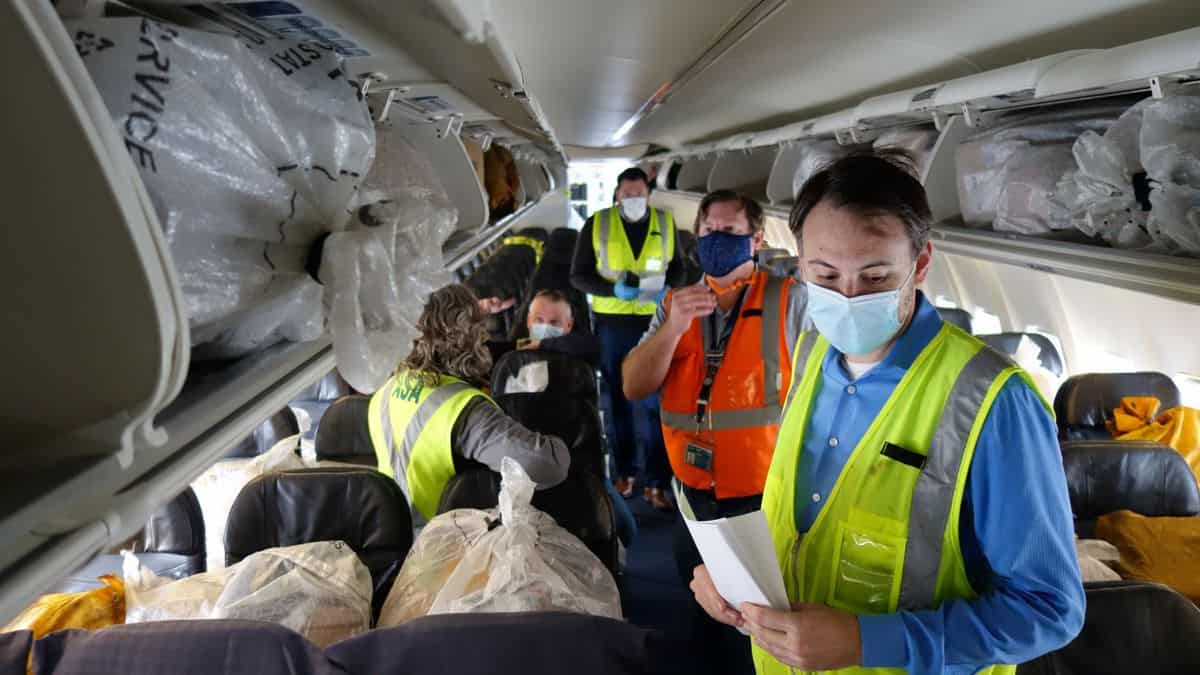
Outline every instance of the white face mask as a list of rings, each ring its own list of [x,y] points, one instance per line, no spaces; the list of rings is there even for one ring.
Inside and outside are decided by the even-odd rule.
[[[566,334],[563,328],[544,323],[534,323],[529,327],[530,339],[538,341],[560,337]]]
[[[621,208],[623,214],[628,220],[636,222],[641,220],[646,215],[648,206],[648,199],[645,197],[627,197],[620,200]]]

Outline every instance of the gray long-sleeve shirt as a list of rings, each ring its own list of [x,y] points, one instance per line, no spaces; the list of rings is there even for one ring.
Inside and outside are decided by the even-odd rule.
[[[493,403],[481,397],[475,397],[459,416],[452,431],[451,440],[453,451],[463,458],[476,461],[498,472],[503,457],[511,457],[518,462],[539,488],[553,487],[565,480],[570,463],[569,450],[563,441],[557,437],[532,431],[507,415]]]

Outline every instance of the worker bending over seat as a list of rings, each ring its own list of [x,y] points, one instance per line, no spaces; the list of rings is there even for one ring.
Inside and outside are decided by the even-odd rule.
[[[530,431],[504,414],[484,392],[492,363],[485,344],[487,339],[483,313],[474,294],[465,285],[453,284],[432,293],[419,320],[412,350],[392,377],[372,396],[368,414],[369,428],[380,471],[396,479],[417,513],[427,520],[434,516],[445,485],[467,461],[475,461],[498,471],[503,457],[513,457],[540,487],[554,487],[566,477],[570,460],[567,447],[559,438]]]

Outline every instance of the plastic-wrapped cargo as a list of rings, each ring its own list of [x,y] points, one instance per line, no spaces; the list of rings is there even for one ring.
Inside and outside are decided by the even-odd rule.
[[[367,109],[341,70],[341,61],[332,46],[320,42],[271,39],[248,41],[236,36],[170,26],[142,18],[93,18],[67,22],[81,57],[124,138],[125,145],[146,186],[165,231],[189,316],[192,342],[199,356],[234,357],[282,340],[314,340],[324,332],[320,287],[304,270],[311,244],[324,232],[342,228],[359,181],[373,160],[374,132]]]
[[[1028,234],[1046,234],[1072,228],[1069,210],[1056,198],[1057,186],[1064,173],[1072,168],[1072,145],[1079,136],[1088,131],[1104,133],[1130,104],[1125,99],[1116,99],[1076,106],[1005,115],[992,124],[966,138],[956,150],[959,201],[963,218],[967,225]]]
[[[804,150],[793,177],[793,195],[798,195],[801,189],[811,176],[840,157],[846,150],[834,140],[809,140],[800,142]]]
[[[125,623],[201,619],[237,619],[262,621],[279,624],[296,631],[321,648],[366,631],[370,628],[372,587],[370,572],[350,547],[339,540],[268,549],[252,554],[234,566],[177,580],[159,577],[141,565],[134,555],[126,553],[124,563]]]
[[[916,162],[917,175],[923,175],[930,159],[933,148],[939,138],[939,133],[934,127],[907,127],[886,130],[874,141],[873,145],[876,149],[887,148],[897,148],[905,150],[912,154]]]
[[[614,579],[602,562],[579,540],[530,503],[536,486],[513,459],[504,457],[501,464],[502,486],[497,510],[457,509],[437,516],[424,527],[405,562],[383,606],[377,626],[391,627],[419,617],[433,614],[483,612],[568,611],[621,619],[620,599]]]
[[[1144,100],[1128,109],[1105,134],[1085,133],[1075,142],[1073,149],[1074,169],[1063,176],[1058,186],[1059,199],[1070,209],[1072,225],[1090,236],[1099,237],[1115,247],[1173,254],[1200,255],[1200,98],[1182,96]]]
[[[102,587],[75,593],[55,593],[43,595],[18,616],[1,628],[0,632],[31,630],[35,639],[59,630],[76,629],[96,630],[125,622],[125,592],[123,579],[107,574],[99,577]]]

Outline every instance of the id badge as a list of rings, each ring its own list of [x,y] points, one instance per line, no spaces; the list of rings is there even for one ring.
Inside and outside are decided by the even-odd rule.
[[[713,462],[713,447],[697,439],[692,438],[688,441],[685,452],[685,463],[688,465],[705,472],[711,473]]]
[[[659,258],[651,258],[646,260],[645,266],[645,270],[651,272],[658,272],[663,270],[663,261]]]

